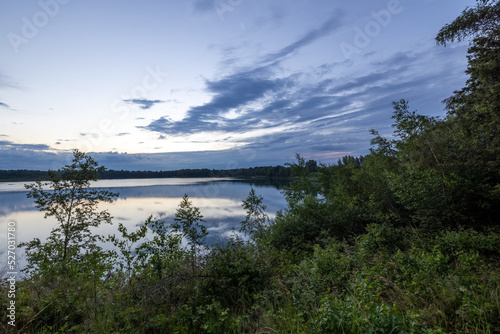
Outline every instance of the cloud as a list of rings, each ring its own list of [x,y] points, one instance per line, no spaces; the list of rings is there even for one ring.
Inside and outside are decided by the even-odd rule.
[[[235,123],[227,120],[224,114],[231,110],[244,107],[263,98],[269,94],[274,94],[281,90],[288,84],[290,79],[276,79],[266,78],[265,68],[258,68],[258,69],[246,72],[241,72],[230,75],[218,80],[210,81],[206,80],[206,90],[214,95],[212,100],[204,105],[194,107],[188,110],[187,115],[183,120],[176,122],[171,121],[167,116],[163,116],[146,126],[139,126],[139,128],[162,133],[177,134],[186,133],[194,133],[204,131],[216,131],[228,127],[223,124]],[[246,125],[241,123],[238,127]]]
[[[12,149],[31,150],[47,150],[51,149],[49,145],[43,144],[18,144],[11,141],[4,140],[0,140],[0,148],[3,154],[3,149],[7,148],[8,149]]]
[[[245,168],[260,166],[282,165],[294,160],[295,153],[301,153],[307,157],[312,158],[329,152],[323,148],[317,152],[313,149],[309,150],[300,150],[300,144],[293,146],[282,145],[276,150],[263,143],[256,143],[240,149],[230,149],[218,151],[181,152],[169,153],[144,153],[132,154],[112,152],[88,152],[100,165],[109,169],[122,170],[171,170],[205,168],[222,169]],[[32,150],[22,150],[11,148],[1,149],[0,169],[15,169],[56,170],[69,163],[72,156],[71,152],[52,152]],[[338,158],[346,154],[340,153]],[[281,147],[286,148],[280,152]],[[337,147],[332,144],[332,148]]]
[[[0,153],[1,157],[0,162],[0,169],[8,170],[11,169],[47,170],[49,169],[56,170],[67,164],[70,159],[70,153],[64,154],[44,151],[25,149],[19,149],[15,147],[0,147]]]
[[[14,81],[9,77],[1,73],[0,74],[0,87],[4,88],[18,89],[22,89],[22,87],[19,83]]]
[[[189,168],[232,168],[282,164],[294,160],[295,153],[327,163],[334,163],[339,158],[347,154],[355,156],[368,153],[370,139],[369,128],[381,130],[381,135],[389,135],[393,132],[391,127],[392,101],[404,98],[409,100],[411,107],[423,114],[443,115],[443,107],[440,102],[465,83],[466,47],[442,48],[431,46],[398,52],[384,57],[364,59],[364,67],[357,67],[358,71],[346,75],[345,67],[352,64],[334,59],[291,71],[284,61],[312,43],[336,30],[341,19],[338,13],[318,28],[307,33],[289,45],[254,61],[251,67],[225,69],[225,74],[205,81],[205,91],[211,95],[209,102],[187,109],[184,119],[175,121],[166,115],[158,117],[145,126],[136,126],[144,131],[155,132],[157,140],[203,134],[203,142],[220,142],[232,148],[214,151],[136,154],[120,154],[115,152],[91,153],[99,163],[111,169],[162,170]],[[61,161],[65,164],[64,155],[40,151],[44,147],[17,146],[9,141],[2,141],[6,144],[1,152],[0,166],[12,168],[34,168],[28,166],[48,166]],[[164,100],[124,100],[147,109]],[[165,142],[151,145],[159,149]]]
[[[293,99],[283,99],[278,96],[289,94],[291,88],[297,85],[295,81],[297,76],[275,77],[274,73],[280,62],[285,58],[339,28],[342,15],[340,11],[335,13],[318,28],[310,31],[296,41],[283,48],[260,59],[252,69],[242,69],[216,80],[205,80],[206,92],[213,94],[211,101],[203,105],[190,108],[183,120],[175,122],[165,115],[153,121],[149,125],[137,127],[145,130],[176,135],[195,133],[205,131],[240,131],[257,127],[262,127],[262,118],[275,118],[273,112],[294,103]],[[229,119],[224,115],[232,111],[240,114],[236,119]],[[254,108],[250,109],[252,104],[263,104],[260,110]],[[198,1],[194,4],[202,5],[207,3]]]
[[[360,98],[368,88],[377,84],[393,72],[388,71],[366,75],[337,85],[329,79],[306,85],[300,82],[304,74],[281,78],[252,78],[252,74],[247,72],[237,73],[217,81],[207,82],[208,90],[216,94],[210,102],[204,105],[191,108],[183,120],[175,122],[165,116],[153,121],[148,125],[139,127],[146,130],[174,135],[182,135],[207,131],[238,132],[247,132],[259,129],[266,129],[271,132],[278,127],[283,127],[297,131],[301,129],[309,128],[309,123],[318,120],[324,124],[334,119],[338,121],[346,118],[345,112],[355,113],[354,103],[356,98]],[[231,118],[226,115],[230,110],[237,110]],[[348,92],[356,87],[358,92]]]
[[[198,13],[203,14],[209,12],[214,11],[215,7],[214,6],[214,1],[216,0],[195,0],[192,4],[192,8],[195,13]]]
[[[127,103],[132,104],[138,105],[141,109],[145,110],[149,109],[155,105],[156,104],[162,103],[166,102],[162,100],[157,100],[139,99],[129,99],[125,100],[122,100]]]
[[[268,54],[261,59],[261,63],[270,63],[282,60],[284,58],[294,53],[300,49],[311,44],[321,38],[331,33],[336,30],[342,26],[341,21],[343,15],[343,11],[338,10],[333,13],[331,17],[323,23],[321,27],[310,31],[301,38],[278,51],[273,53]]]
[[[370,139],[369,128],[381,129],[384,135],[392,133],[391,125],[392,102],[404,98],[409,100],[412,106],[424,114],[439,115],[444,112],[440,101],[461,85],[465,76],[457,63],[461,62],[459,55],[465,56],[466,49],[442,51],[430,46],[428,49],[399,52],[368,64],[367,70],[361,71],[356,75],[340,76],[333,69],[343,64],[333,62],[318,65],[312,72],[298,72],[279,77],[274,64],[258,66],[253,70],[240,69],[219,79],[206,81],[206,90],[214,95],[209,102],[189,109],[184,120],[174,121],[164,115],[139,129],[156,132],[164,139],[166,134],[173,136],[184,136],[203,132],[207,141],[233,143],[235,149],[210,153],[230,160],[237,148],[250,150],[261,158],[254,163],[270,161],[274,158],[290,162],[297,152],[325,162],[334,162],[345,154],[359,155],[368,153]]]
[[[123,136],[130,135],[130,133],[128,132],[121,132],[123,133],[119,133],[115,136]]]
[[[8,104],[1,102],[0,103],[0,107],[4,107],[5,108],[10,109],[10,106]]]

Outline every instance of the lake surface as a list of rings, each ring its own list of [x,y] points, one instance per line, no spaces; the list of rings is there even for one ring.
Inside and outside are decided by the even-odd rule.
[[[169,222],[173,221],[175,213],[184,194],[189,196],[194,206],[199,207],[205,221],[209,234],[206,240],[207,244],[215,243],[228,237],[232,234],[232,230],[239,230],[240,223],[245,217],[246,213],[241,204],[253,187],[257,195],[263,196],[269,217],[274,218],[277,211],[286,208],[286,201],[280,189],[288,184],[284,181],[220,179],[206,178],[188,179],[176,178],[166,179],[137,179],[115,180],[100,180],[91,187],[119,193],[119,197],[112,203],[104,203],[99,205],[99,210],[107,209],[113,217],[113,225],[104,224],[99,227],[97,232],[102,235],[115,234],[119,223],[123,224],[131,231],[141,224],[151,215]],[[31,182],[0,182],[0,246],[0,271],[6,265],[7,232],[8,222],[15,222],[17,242],[26,242],[38,237],[42,241],[48,237],[51,230],[57,225],[57,221],[52,217],[44,219],[44,214],[35,207],[33,199],[26,197],[27,192],[23,185]],[[18,257],[22,256],[22,250],[18,250]],[[25,261],[19,261],[21,268]]]

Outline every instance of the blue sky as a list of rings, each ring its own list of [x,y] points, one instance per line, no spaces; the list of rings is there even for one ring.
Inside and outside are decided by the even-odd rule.
[[[334,163],[341,156],[366,154],[370,147],[369,129],[374,128],[389,137],[391,133],[391,102],[403,98],[409,100],[411,107],[426,115],[444,116],[442,100],[464,85],[467,43],[438,47],[433,39],[443,25],[450,22],[475,1],[451,0],[328,1],[324,0],[206,0],[86,1],[68,0],[0,1],[0,169],[56,169],[68,162],[74,148],[91,153],[99,163],[111,169],[146,170],[168,170],[184,168],[233,168],[282,164],[293,161],[296,153],[326,163]]]

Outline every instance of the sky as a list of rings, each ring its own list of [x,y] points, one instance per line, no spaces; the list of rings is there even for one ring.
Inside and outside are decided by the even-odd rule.
[[[405,98],[421,114],[445,117],[442,101],[465,84],[467,43],[438,46],[434,39],[441,28],[452,21],[468,6],[474,6],[474,0],[367,0],[349,1],[327,0],[156,0],[133,1],[61,0],[18,1],[0,0],[0,169],[57,169],[70,162],[72,150],[77,149],[88,153],[108,169],[141,170],[171,170],[187,168],[227,169],[277,165],[293,162],[296,154],[330,165],[345,155],[359,156],[369,153],[372,128],[389,137],[392,133],[392,102]]]

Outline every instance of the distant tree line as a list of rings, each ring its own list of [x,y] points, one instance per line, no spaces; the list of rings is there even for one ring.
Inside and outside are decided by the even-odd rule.
[[[28,170],[22,169],[24,170],[0,170],[0,181],[23,181],[40,180],[38,179],[46,180],[49,176],[47,171],[32,170]]]
[[[168,171],[139,171],[117,170],[107,170],[99,172],[99,179],[124,179],[147,178],[187,178],[210,177],[223,177],[262,178],[290,178],[292,173],[290,167],[286,166],[263,166],[261,167],[242,168],[225,170],[213,169],[187,169]],[[49,176],[48,171],[30,170],[24,170],[0,170],[0,181],[20,181],[47,180]],[[316,167],[316,163],[313,159],[307,162],[313,172]]]

